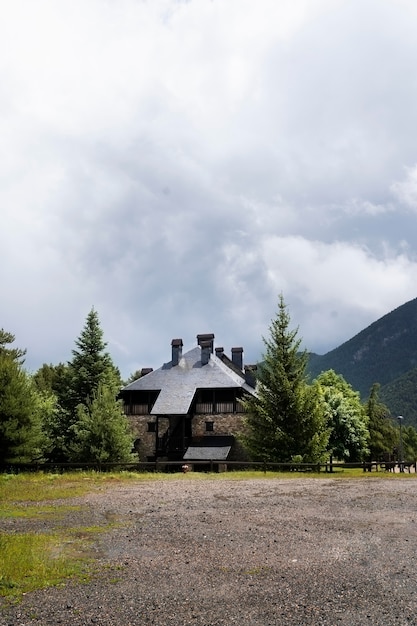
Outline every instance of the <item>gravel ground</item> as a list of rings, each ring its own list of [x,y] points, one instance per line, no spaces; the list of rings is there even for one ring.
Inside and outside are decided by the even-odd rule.
[[[361,625],[384,626],[417,624],[417,586],[414,562],[417,546],[417,483],[414,478],[360,479],[313,478],[236,480],[194,479],[192,475],[180,475],[178,479],[126,483],[73,500],[86,506],[76,524],[118,522],[119,526],[98,537],[96,555],[103,566],[99,575],[89,583],[69,585],[27,594],[17,606],[0,605],[0,624],[6,626],[49,625],[162,626],[250,626]]]

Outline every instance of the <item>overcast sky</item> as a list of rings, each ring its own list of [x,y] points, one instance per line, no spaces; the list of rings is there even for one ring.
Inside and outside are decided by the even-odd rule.
[[[67,362],[91,308],[97,309],[111,356],[125,377],[140,367],[157,367],[170,359],[172,338],[182,337],[185,350],[194,347],[196,334],[214,332],[216,346],[244,346],[246,363],[260,358],[270,322],[276,313],[278,294],[282,293],[305,348],[322,354],[333,349],[385,314],[417,296],[417,70],[417,3],[413,0],[34,0],[1,0],[0,33],[0,326],[16,335],[16,345],[27,348],[26,366],[33,372],[43,363]]]

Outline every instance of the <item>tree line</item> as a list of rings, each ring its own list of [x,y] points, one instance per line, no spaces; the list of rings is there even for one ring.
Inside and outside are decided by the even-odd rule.
[[[72,359],[66,364],[51,365],[45,364],[32,376],[24,370],[25,351],[11,347],[15,337],[10,333],[0,329],[0,463],[39,461],[61,463],[84,463],[127,462],[132,460],[132,435],[129,423],[117,398],[122,383],[120,373],[107,351],[97,312],[93,308],[88,315],[83,329],[72,351]]]
[[[44,364],[33,375],[27,372],[24,365],[25,350],[14,347],[15,337],[5,330],[0,330],[0,463],[50,462],[55,463],[85,463],[128,462],[138,459],[132,452],[134,437],[118,396],[123,381],[107,350],[97,312],[93,308],[89,313],[68,362],[56,365]],[[359,394],[339,375],[332,370],[324,371],[312,382],[307,377],[307,353],[300,351],[301,340],[298,336],[298,329],[291,329],[291,321],[284,299],[280,294],[277,315],[271,322],[268,337],[263,339],[265,348],[262,362],[258,366],[256,395],[245,398],[245,428],[242,441],[252,459],[268,462],[323,462],[331,457],[341,461],[383,460],[389,455],[398,454],[399,438],[398,426],[385,405],[379,401],[377,382],[372,386],[367,402],[362,402]],[[417,456],[417,431],[411,426],[402,428],[403,460],[413,461]],[[129,380],[138,376],[136,372]]]
[[[402,453],[402,460],[414,461],[417,457],[417,432],[412,426],[402,427],[402,449],[400,453],[399,427],[389,410],[379,399],[379,383],[372,384],[367,402],[362,402],[360,396],[344,378],[332,370],[322,371],[313,382],[308,380],[307,371],[308,353],[300,350],[301,340],[298,336],[298,329],[292,329],[290,317],[282,293],[279,298],[277,315],[270,324],[268,337],[263,338],[265,349],[262,361],[258,367],[257,384],[257,395],[244,400],[247,430],[242,439],[253,459],[272,462],[322,462],[328,460],[330,456],[339,461],[387,460]]]

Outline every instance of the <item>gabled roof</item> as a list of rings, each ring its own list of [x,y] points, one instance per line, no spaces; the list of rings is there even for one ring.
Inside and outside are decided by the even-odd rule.
[[[226,365],[223,361],[211,352],[207,365],[202,365],[201,358],[201,347],[197,346],[181,356],[178,365],[173,366],[172,361],[165,363],[162,367],[147,374],[123,388],[121,392],[134,391],[160,391],[151,413],[155,415],[187,415],[197,389],[224,388],[241,388],[253,395],[255,390],[247,384],[243,372],[241,375]]]

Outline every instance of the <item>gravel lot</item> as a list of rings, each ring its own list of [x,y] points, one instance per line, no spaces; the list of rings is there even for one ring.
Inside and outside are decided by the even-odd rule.
[[[5,626],[48,625],[165,626],[230,626],[361,625],[384,626],[417,624],[417,585],[414,561],[417,548],[417,483],[415,477],[345,479],[331,478],[258,479],[246,480],[195,478],[191,474],[168,480],[124,483],[73,501],[86,505],[79,521],[68,519],[67,524],[91,524],[115,521],[121,525],[98,537],[97,555],[103,566],[101,573],[87,584],[71,584],[26,595],[17,606],[0,605],[0,624]]]

